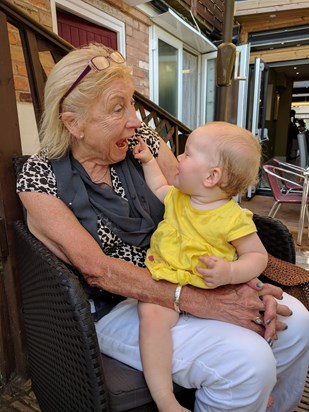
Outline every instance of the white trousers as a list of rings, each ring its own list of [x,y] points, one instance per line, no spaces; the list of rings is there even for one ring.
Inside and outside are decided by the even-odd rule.
[[[176,326],[172,329],[173,343],[173,380],[181,386],[189,388],[197,388],[194,412],[220,412],[225,411],[244,412],[265,412],[269,395],[272,394],[275,403],[266,412],[293,412],[301,398],[309,363],[309,312],[300,302],[286,294],[281,302],[288,305],[293,312],[292,316],[281,319],[288,325],[288,329],[278,333],[278,339],[271,348],[261,336],[247,329],[224,322],[196,318],[192,316],[181,316]],[[142,370],[139,349],[138,332],[139,324],[136,300],[128,299],[119,304],[96,324],[96,328],[101,352],[119,360],[137,369]]]

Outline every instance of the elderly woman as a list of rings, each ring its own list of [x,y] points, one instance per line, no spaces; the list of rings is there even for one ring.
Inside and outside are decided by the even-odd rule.
[[[309,354],[309,314],[301,303],[274,286],[261,284],[257,279],[245,285],[224,286],[213,290],[204,290],[185,285],[181,290],[171,283],[154,281],[143,266],[150,237],[162,217],[162,206],[145,184],[140,165],[131,156],[132,149],[137,142],[134,136],[138,135],[147,143],[166,177],[172,184],[177,161],[162,139],[137,118],[133,101],[134,85],[130,73],[121,54],[97,44],[72,51],[55,66],[48,78],[45,91],[45,109],[40,132],[42,149],[25,164],[16,186],[26,210],[29,230],[61,259],[79,269],[83,276],[81,281],[87,292],[95,319],[99,343],[102,352],[138,369],[142,369],[139,350],[137,301],[150,302],[188,312],[189,316],[181,316],[173,331],[173,380],[184,387],[197,388],[195,411],[264,411],[271,391],[275,404],[268,411],[290,412],[296,407],[301,396],[307,371]]]

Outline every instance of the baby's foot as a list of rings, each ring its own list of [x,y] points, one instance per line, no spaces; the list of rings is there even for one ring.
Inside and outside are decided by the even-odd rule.
[[[267,408],[270,408],[274,403],[273,397],[271,396],[270,396],[268,401]]]

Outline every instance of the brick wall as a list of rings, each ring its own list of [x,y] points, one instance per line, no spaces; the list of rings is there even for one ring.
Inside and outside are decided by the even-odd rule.
[[[136,89],[148,98],[149,96],[149,27],[151,23],[148,17],[141,12],[127,5],[121,0],[86,0],[85,2],[121,21],[125,23],[126,37],[126,41],[127,63],[131,69],[135,81]],[[11,47],[12,63],[17,101],[22,102],[31,102],[31,97],[25,64],[21,47],[21,42],[17,30],[10,25],[8,26]],[[49,0],[8,0],[45,27],[52,30],[52,20]],[[41,61],[47,74],[47,76],[52,66],[52,62],[49,56],[41,55]]]
[[[30,86],[28,81],[26,68],[21,46],[21,42],[18,31],[16,28],[9,24],[8,27],[12,60],[12,67],[14,75],[14,81],[17,101],[22,103],[27,102],[31,102]],[[51,30],[52,24],[49,0],[7,0],[11,3],[18,7],[25,13],[38,22]],[[45,57],[43,55],[43,65],[49,70],[51,66],[50,59],[48,65],[45,61]]]
[[[133,76],[135,81],[136,90],[140,92],[147,97],[149,97],[149,28],[152,22],[145,14],[134,8],[129,6],[121,0],[88,0],[85,2],[99,9],[125,23],[126,37],[126,42],[127,64],[131,67]]]

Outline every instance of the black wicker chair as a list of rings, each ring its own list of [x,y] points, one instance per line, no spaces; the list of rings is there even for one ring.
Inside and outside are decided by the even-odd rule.
[[[75,273],[61,261],[30,233],[22,221],[18,221],[15,225],[17,261],[20,280],[30,373],[33,389],[43,412],[138,411],[157,411],[144,380],[143,373],[101,354],[99,348],[94,323],[86,296]],[[192,408],[194,400],[194,391],[185,389],[175,384],[174,390],[182,404]]]

